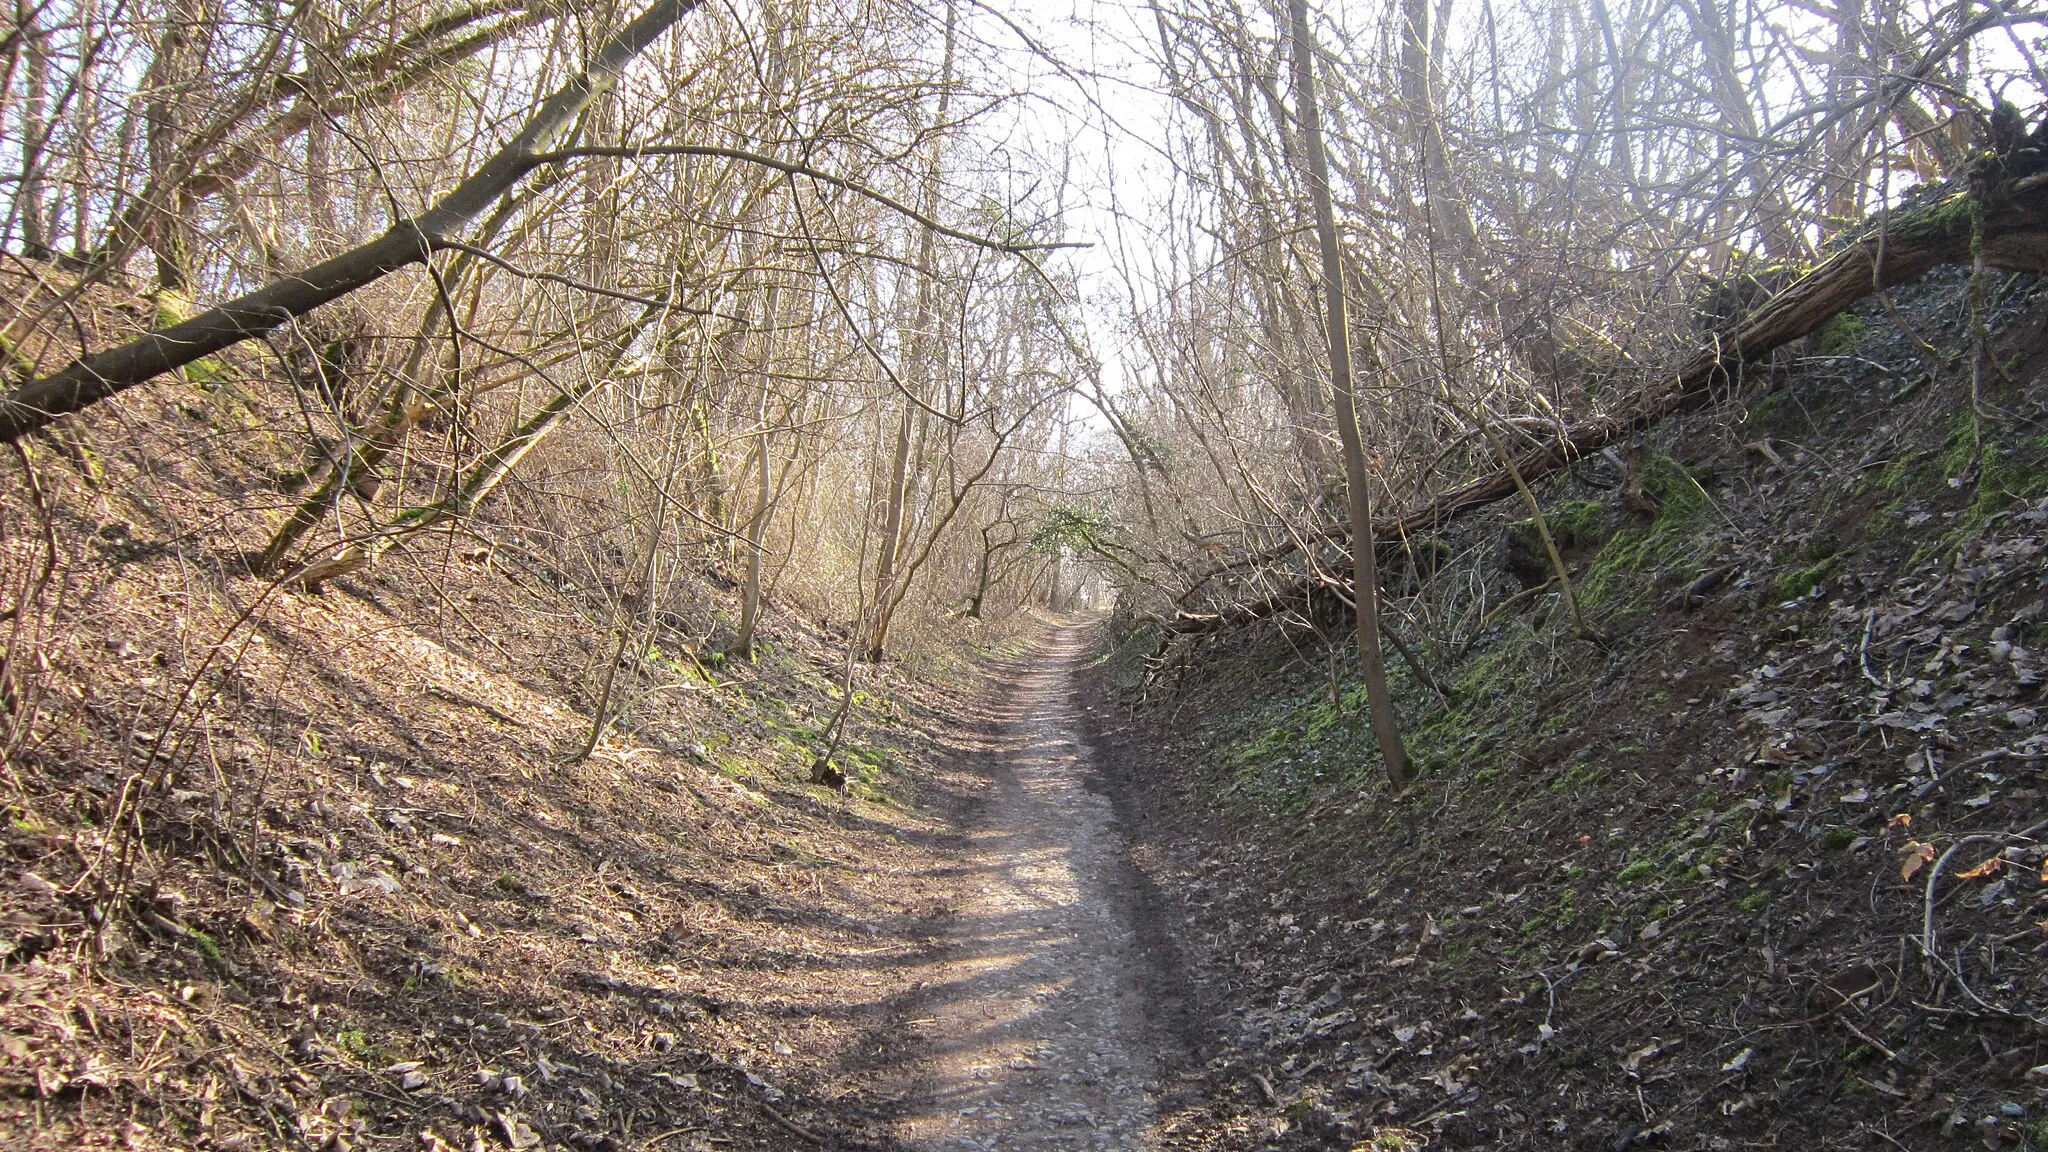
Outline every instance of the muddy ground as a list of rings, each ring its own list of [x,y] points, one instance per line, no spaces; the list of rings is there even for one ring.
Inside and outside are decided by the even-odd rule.
[[[908,1066],[915,1103],[899,1124],[904,1146],[923,1149],[1132,1149],[1146,1146],[1161,1078],[1185,1066],[1190,1054],[1175,981],[1143,930],[1153,910],[1131,887],[1121,828],[1094,772],[1094,752],[1081,734],[1075,667],[1095,646],[1091,628],[1063,626],[1050,629],[1023,657],[998,665],[986,749],[962,751],[981,787],[957,813],[962,827],[955,887],[920,1007],[931,1038]]]

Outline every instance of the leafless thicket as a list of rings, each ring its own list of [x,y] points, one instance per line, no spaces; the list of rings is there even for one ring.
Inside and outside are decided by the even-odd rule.
[[[498,546],[538,551],[563,579],[601,590],[619,655],[659,627],[687,570],[733,582],[739,611],[700,626],[697,645],[750,652],[763,605],[777,596],[854,625],[848,651],[871,660],[950,621],[1062,595],[1061,558],[1079,555],[1174,627],[1298,608],[1304,584],[1349,593],[1334,546],[1365,507],[1397,551],[1452,509],[1506,496],[1535,507],[1530,471],[1623,439],[1647,415],[1726,376],[1716,350],[1750,354],[1812,318],[1743,328],[1758,299],[1858,242],[1867,214],[1915,185],[1954,179],[2021,119],[2010,105],[2038,95],[2034,11],[2001,4],[1508,3],[1456,0],[1317,12],[1163,0],[1144,9],[1153,77],[1174,110],[1146,146],[1168,161],[1174,188],[1143,221],[1124,374],[1106,374],[1077,316],[1075,272],[1058,255],[1065,188],[1007,150],[1013,103],[982,35],[991,27],[1040,52],[1023,30],[980,5],[706,8],[685,0],[575,11],[511,3],[262,6],[223,0],[49,0],[18,5],[0,52],[6,256],[23,299],[6,326],[10,384],[0,434],[32,434],[86,460],[68,411],[117,409],[129,388],[254,396],[252,436],[277,463],[249,566],[279,582],[317,586],[469,532],[495,500]],[[1069,451],[1080,397],[1097,407],[1114,456]],[[1343,452],[1345,390],[1325,385],[1330,352],[1350,354],[1358,450]],[[1390,640],[1423,626],[1451,643],[1462,626],[1420,602],[1399,611]],[[1330,193],[1321,245],[1311,191]],[[1309,147],[1312,107],[1328,146]]]
[[[236,0],[24,0],[0,49],[0,158],[10,279],[24,294],[7,322],[9,434],[75,440],[62,416],[137,387],[254,397],[237,436],[280,459],[270,494],[252,497],[269,538],[247,561],[260,575],[313,586],[389,561],[423,539],[457,540],[495,498],[496,546],[534,551],[565,580],[606,590],[621,651],[657,625],[686,570],[739,584],[742,609],[730,618],[692,617],[699,645],[749,652],[764,600],[780,597],[857,626],[855,646],[870,659],[951,619],[1010,609],[1057,580],[1057,548],[1030,548],[1033,527],[1053,503],[1075,353],[1054,201],[977,144],[975,126],[1007,100],[958,41],[959,12],[882,3],[564,7],[519,2],[251,4]]]
[[[1375,520],[1396,552],[1479,498],[1532,500],[1527,472],[1616,445],[1675,392],[1727,381],[1728,362],[1825,318],[1828,310],[1744,330],[1750,311],[1857,239],[1884,258],[1865,220],[1919,186],[1960,188],[1975,156],[2011,145],[2044,85],[2035,61],[2043,14],[2021,6],[1944,3],[1771,4],[1701,0],[1519,4],[1497,0],[1404,1],[1310,13],[1349,331]],[[1119,402],[1122,545],[1147,559],[1143,609],[1183,632],[1273,611],[1303,622],[1302,586],[1351,587],[1335,548],[1347,526],[1339,429],[1327,384],[1320,267],[1304,156],[1306,112],[1289,72],[1295,37],[1285,5],[1159,0],[1150,6],[1156,61],[1175,109],[1162,150],[1173,170],[1177,209],[1148,222],[1164,234],[1148,266],[1132,268],[1135,389]],[[1449,641],[1484,612],[1410,621]],[[1853,271],[1869,291],[1871,256]]]

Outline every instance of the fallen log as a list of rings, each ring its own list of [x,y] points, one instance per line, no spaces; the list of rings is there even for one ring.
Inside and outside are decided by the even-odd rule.
[[[1715,337],[1708,348],[1648,384],[1627,409],[1554,433],[1515,459],[1515,468],[1531,483],[1631,437],[1678,412],[1709,400],[1716,386],[1735,379],[1742,366],[1810,334],[1851,304],[1946,265],[1971,264],[1979,242],[1985,268],[2048,275],[2048,122],[2023,147],[2007,155],[1981,157],[1965,186],[1940,197],[1878,215],[1864,232]],[[1397,539],[1438,530],[1451,521],[1516,493],[1513,472],[1504,467],[1415,508],[1373,522],[1376,539]],[[1304,595],[1298,587],[1218,612],[1200,613],[1180,609],[1165,628],[1178,635],[1214,632],[1265,618]],[[1301,534],[1281,547],[1215,567],[1178,596],[1181,605],[1218,577],[1280,562],[1306,544],[1347,539],[1346,525],[1333,522]]]

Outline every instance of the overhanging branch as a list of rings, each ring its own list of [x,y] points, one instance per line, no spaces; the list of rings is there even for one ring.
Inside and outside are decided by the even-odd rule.
[[[54,374],[23,384],[0,402],[0,440],[13,441],[61,417],[243,341],[268,334],[292,319],[429,257],[436,239],[453,236],[532,170],[531,158],[553,144],[595,98],[612,87],[629,63],[701,0],[654,0],[649,7],[597,51],[585,71],[543,102],[510,141],[417,219],[397,222],[381,237],[171,327],[152,332],[112,349],[82,357]]]
[[[1092,247],[1089,242],[1021,242],[998,240],[950,227],[919,210],[866,184],[802,163],[744,149],[706,145],[648,145],[584,146],[561,149],[531,157],[532,168],[582,157],[608,157],[632,159],[654,156],[682,156],[732,159],[807,178],[838,187],[887,208],[940,235],[987,249],[1012,255],[1061,249]]]

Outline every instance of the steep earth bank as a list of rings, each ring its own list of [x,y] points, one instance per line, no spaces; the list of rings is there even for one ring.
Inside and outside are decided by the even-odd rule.
[[[2048,870],[2043,869],[2043,616],[2048,613],[2048,302],[2035,279],[1945,274],[1854,310],[1753,372],[1717,409],[1658,430],[1623,461],[1585,460],[1543,494],[1596,637],[1576,637],[1527,526],[1505,513],[1445,536],[1436,577],[1394,598],[1394,625],[1413,639],[1441,695],[1396,664],[1395,681],[1421,784],[1405,799],[1386,797],[1333,606],[1307,606],[1323,633],[1268,624],[1162,650],[1157,631],[1124,617],[1100,672],[1096,738],[1186,970],[1218,1037],[1202,1075],[1161,1113],[1164,1147],[1195,1149],[1402,1147],[1471,1148],[2048,1147]]]
[[[752,659],[726,656],[739,596],[717,550],[678,547],[653,603],[634,575],[635,529],[563,522],[578,444],[531,488],[515,476],[503,515],[466,521],[317,592],[251,577],[247,562],[294,500],[277,479],[302,465],[289,388],[258,380],[253,353],[73,419],[0,469],[0,807],[0,1146],[212,1149],[716,1149],[898,1146],[930,1096],[913,1062],[927,1051],[953,907],[978,915],[969,881],[1012,876],[974,863],[959,818],[1013,760],[1022,780],[1062,728],[1005,729],[986,713],[1006,674],[966,662],[864,669],[837,753],[844,793],[806,783],[838,706],[848,636],[785,603],[774,608]],[[80,322],[118,329],[147,314],[136,302],[91,297]],[[1135,1118],[1136,1095],[1080,1087],[1071,1109]],[[963,639],[1001,649],[1002,629],[966,622]],[[1047,949],[1066,926],[1056,917],[1037,928]],[[1150,1075],[1134,1060],[1117,1085]],[[1028,804],[1087,804],[1033,793]]]

